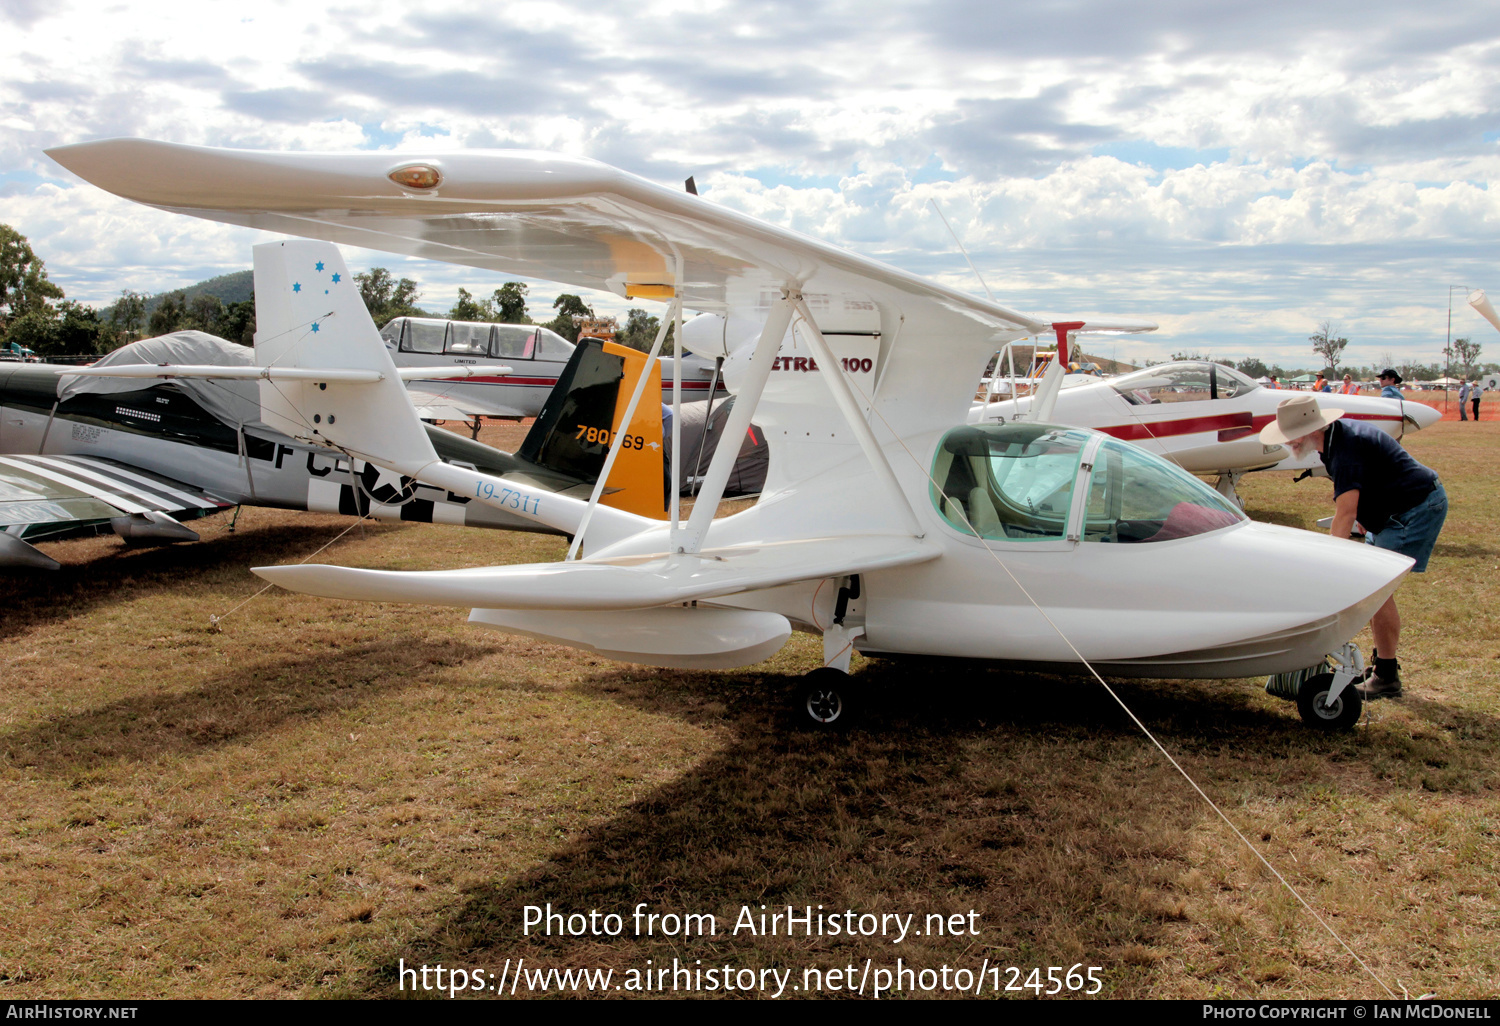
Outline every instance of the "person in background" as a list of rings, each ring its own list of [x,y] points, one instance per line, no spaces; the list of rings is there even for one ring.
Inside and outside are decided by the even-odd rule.
[[[1324,393],[1332,391],[1323,373],[1319,372],[1317,375],[1312,387],[1312,391],[1316,393]]]
[[[1399,387],[1403,379],[1394,368],[1387,368],[1380,373],[1378,380],[1381,387],[1381,397],[1399,400],[1405,399]]]
[[[1458,397],[1458,401],[1460,421],[1468,421],[1468,417],[1467,408],[1469,400],[1470,390],[1470,385],[1467,379],[1461,381]]]
[[[1478,423],[1479,419],[1480,402],[1482,393],[1479,379],[1475,378],[1470,387],[1470,400],[1472,408],[1472,420]]]
[[[1390,434],[1360,423],[1343,420],[1344,410],[1319,408],[1314,396],[1298,396],[1281,401],[1274,420],[1259,433],[1263,445],[1286,445],[1298,460],[1316,450],[1333,481],[1335,505],[1331,536],[1345,540],[1355,533],[1364,534],[1366,543],[1413,558],[1413,573],[1424,573],[1447,512],[1447,498],[1437,474],[1411,457]],[[1370,625],[1375,644],[1373,673],[1357,688],[1366,699],[1394,698],[1403,695],[1397,657],[1401,622],[1393,593],[1372,616]]]
[[[1348,395],[1356,395],[1359,391],[1358,385],[1353,380],[1351,374],[1346,373],[1343,380],[1343,384],[1339,394]]]
[[[1282,388],[1277,375],[1273,374],[1269,376],[1269,382],[1266,387],[1273,389],[1280,389]]]

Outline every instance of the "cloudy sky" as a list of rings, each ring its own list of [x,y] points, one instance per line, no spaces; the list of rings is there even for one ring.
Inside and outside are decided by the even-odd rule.
[[[999,300],[1034,313],[1147,316],[1163,326],[1154,339],[1119,341],[1121,360],[1191,350],[1312,367],[1307,336],[1325,319],[1350,338],[1353,362],[1442,359],[1450,284],[1500,291],[1500,80],[1500,5],[1480,0],[1417,5],[1405,0],[1256,0],[1252,3],[926,0],[920,3],[715,2],[309,3],[70,3],[65,0],[0,0],[0,219],[24,233],[70,297],[105,303],[123,287],[154,292],[247,266],[257,233],[135,207],[70,177],[41,153],[53,144],[119,136],[266,149],[384,149],[418,153],[464,148],[529,147],[590,156],[675,187],[692,173],[705,197],[978,293],[980,288],[928,201],[938,201]],[[381,263],[420,280],[428,308],[447,308],[459,284],[486,294],[501,283],[474,271],[351,250],[351,266]],[[1475,336],[1499,360],[1500,338],[1455,295],[1454,334]],[[536,282],[534,312],[558,291]],[[619,312],[612,296],[592,296],[600,308]]]

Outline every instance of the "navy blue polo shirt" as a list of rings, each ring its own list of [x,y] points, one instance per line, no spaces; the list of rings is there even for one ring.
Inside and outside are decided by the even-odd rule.
[[[1438,481],[1437,474],[1417,461],[1393,438],[1379,429],[1340,418],[1327,428],[1321,458],[1333,481],[1335,498],[1347,491],[1358,489],[1357,521],[1369,532],[1376,533],[1385,528],[1390,518],[1404,512],[1426,498]]]

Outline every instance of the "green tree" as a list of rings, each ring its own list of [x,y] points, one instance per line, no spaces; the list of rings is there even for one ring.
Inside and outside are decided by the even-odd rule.
[[[408,278],[395,279],[385,267],[374,267],[367,272],[355,275],[354,279],[367,308],[377,326],[382,326],[394,317],[403,316],[425,316],[425,312],[414,305],[421,296],[416,282]]]
[[[617,333],[616,342],[644,352],[649,352],[660,328],[660,321],[658,317],[647,314],[645,310],[631,308],[627,313],[626,323]],[[670,356],[674,351],[673,326],[668,329],[667,337],[664,341],[662,352]]]
[[[457,300],[453,307],[448,311],[447,316],[450,320],[487,322],[495,320],[492,302],[488,300],[475,301],[471,293],[466,289],[459,287]]]
[[[553,306],[558,312],[554,319],[545,326],[572,342],[576,342],[579,334],[579,320],[591,319],[595,316],[592,308],[586,305],[579,296],[571,294],[561,294],[555,300]]]
[[[7,325],[28,313],[39,313],[49,317],[53,314],[50,300],[64,298],[63,290],[48,279],[43,261],[37,257],[24,236],[6,224],[0,224],[0,337],[6,337]]]
[[[528,285],[513,281],[505,283],[493,293],[493,301],[499,323],[522,324],[529,324],[533,323],[527,312],[527,299]]]
[[[51,355],[92,355],[105,350],[107,339],[112,337],[106,325],[95,308],[69,300],[63,300],[59,305],[59,318],[56,347]]]
[[[194,297],[186,304],[185,328],[219,336],[226,305],[219,297],[204,293]]]
[[[248,346],[253,345],[256,323],[255,304],[252,293],[252,299],[226,304],[220,319],[218,334],[229,341]]]
[[[1335,329],[1326,321],[1319,326],[1317,333],[1309,337],[1314,353],[1323,358],[1328,376],[1332,377],[1338,373],[1338,364],[1342,353],[1348,344],[1348,338],[1334,336]]]
[[[40,355],[51,355],[57,347],[58,323],[52,312],[29,311],[7,321],[4,341],[29,349]]]
[[[1253,357],[1247,357],[1234,365],[1237,370],[1253,378],[1269,376],[1270,369],[1260,359]]]
[[[121,344],[138,339],[147,323],[145,307],[147,297],[143,294],[126,289],[109,309],[108,322],[116,337],[116,344]]]
[[[642,351],[649,351],[659,327],[659,318],[647,314],[644,310],[632,308],[627,313],[626,324],[617,332],[616,341],[623,345]]]
[[[150,337],[156,337],[187,328],[189,317],[185,294],[179,290],[164,297],[150,317],[147,330]]]
[[[1473,342],[1468,338],[1458,338],[1453,340],[1452,351],[1456,366],[1462,376],[1471,378],[1476,372],[1477,364],[1482,348],[1481,344]]]
[[[113,336],[94,308],[69,300],[63,300],[56,309],[31,309],[11,322],[6,339],[31,349],[44,358],[94,355],[103,350],[103,343]]]

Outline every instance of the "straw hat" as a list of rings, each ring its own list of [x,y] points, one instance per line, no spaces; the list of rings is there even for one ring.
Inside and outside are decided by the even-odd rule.
[[[1326,427],[1344,415],[1345,411],[1338,409],[1320,409],[1316,400],[1312,394],[1302,394],[1284,400],[1278,404],[1275,422],[1266,425],[1259,434],[1260,440],[1265,444],[1285,444]]]

